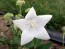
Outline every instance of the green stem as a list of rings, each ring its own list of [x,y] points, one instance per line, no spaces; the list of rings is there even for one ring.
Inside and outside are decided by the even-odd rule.
[[[36,49],[37,43],[38,43],[38,39],[36,39],[36,44],[34,41],[34,49]]]
[[[21,10],[21,6],[19,6],[20,10],[19,13],[20,15],[22,11]]]
[[[64,49],[64,34],[63,32],[63,36],[62,40],[63,42],[62,49]]]
[[[35,38],[34,41],[34,49],[36,49],[35,42]]]

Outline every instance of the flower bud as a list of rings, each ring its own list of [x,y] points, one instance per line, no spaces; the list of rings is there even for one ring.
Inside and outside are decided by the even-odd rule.
[[[5,21],[7,24],[11,24],[12,22],[12,17],[15,16],[11,13],[6,13],[4,16]]]
[[[19,14],[17,16],[16,14],[16,19],[19,19],[23,17],[21,16],[23,15]]]
[[[17,0],[16,5],[21,6],[26,3],[25,2],[24,0],[23,0]]]

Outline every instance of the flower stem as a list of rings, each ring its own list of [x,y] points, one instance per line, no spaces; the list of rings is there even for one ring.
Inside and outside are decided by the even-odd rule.
[[[36,39],[36,44],[34,41],[34,49],[36,49],[37,43],[38,43],[38,39]]]
[[[34,49],[36,49],[35,43],[34,45]]]
[[[63,42],[62,49],[64,49],[64,34],[63,32],[63,36],[62,40]]]
[[[19,14],[21,14],[21,6],[19,6],[20,9]]]
[[[35,42],[35,38],[34,41],[34,49],[36,49]]]

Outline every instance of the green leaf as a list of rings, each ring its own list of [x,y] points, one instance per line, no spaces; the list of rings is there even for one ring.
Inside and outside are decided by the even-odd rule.
[[[35,46],[35,47],[39,47],[41,44],[41,40],[39,39],[34,38],[31,42],[25,45],[24,46],[24,47],[31,48]]]
[[[49,43],[40,45],[40,46],[36,48],[38,49],[49,49],[49,47],[50,47],[52,43],[50,41]]]
[[[25,47],[30,48],[34,46],[34,41],[33,40],[27,44],[22,47]]]
[[[35,47],[39,47],[41,44],[42,40],[35,38],[34,39],[34,45]]]

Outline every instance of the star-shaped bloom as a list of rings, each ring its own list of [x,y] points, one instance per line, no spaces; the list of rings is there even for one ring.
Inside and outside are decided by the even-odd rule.
[[[34,39],[34,38],[43,39],[41,40],[46,40],[50,39],[50,38],[47,32],[44,27],[49,21],[52,17],[52,15],[41,15],[37,16],[34,8],[32,7],[27,14],[25,18],[26,19],[13,20],[14,25],[18,27],[22,30],[21,41],[21,45],[24,45],[28,43]]]

